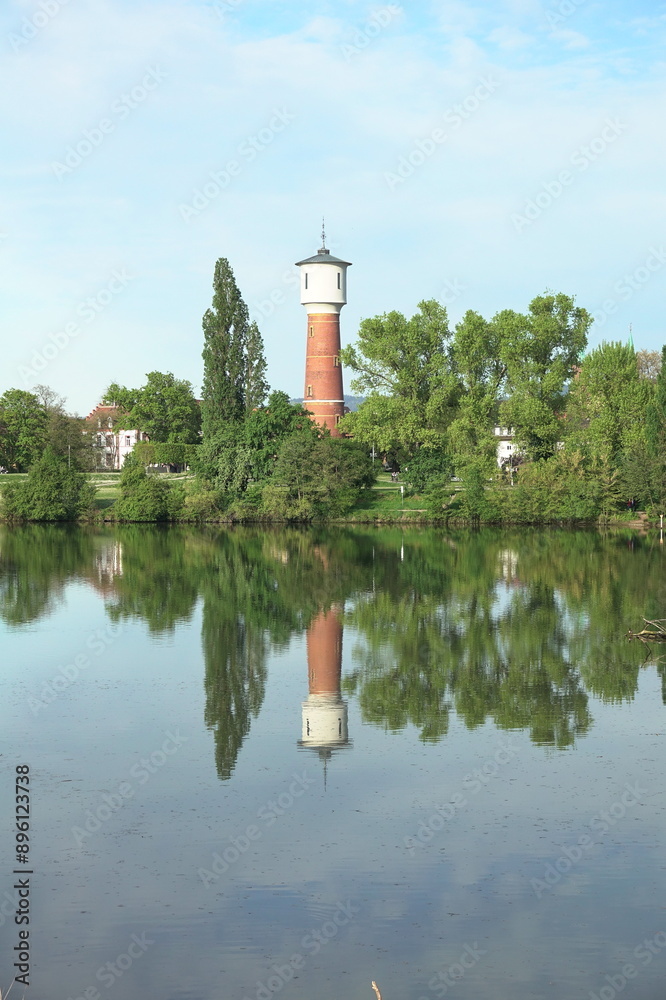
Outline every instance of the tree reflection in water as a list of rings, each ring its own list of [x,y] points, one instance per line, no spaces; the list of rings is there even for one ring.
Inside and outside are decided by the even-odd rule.
[[[494,531],[448,533],[434,529],[296,528],[163,528],[138,524],[104,529],[43,525],[3,529],[0,535],[0,618],[13,629],[52,613],[68,581],[85,580],[102,594],[111,621],[140,620],[155,637],[190,623],[201,603],[206,724],[214,734],[217,771],[224,780],[232,774],[241,747],[264,701],[268,658],[335,608],[353,641],[353,668],[342,681],[344,694],[358,698],[364,720],[393,731],[414,724],[425,742],[445,738],[453,710],[470,729],[491,720],[500,728],[528,728],[535,743],[565,748],[591,727],[590,695],[611,702],[633,699],[645,651],[625,642],[622,635],[645,617],[663,617],[666,599],[662,578],[663,548],[644,539],[590,532]],[[659,666],[666,704],[666,668]]]

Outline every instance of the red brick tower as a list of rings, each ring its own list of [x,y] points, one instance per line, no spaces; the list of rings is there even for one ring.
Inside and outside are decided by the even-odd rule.
[[[325,233],[322,227],[322,247],[316,255],[298,262],[297,266],[301,269],[301,302],[307,309],[307,336],[304,405],[313,415],[314,420],[320,425],[328,427],[333,436],[339,436],[337,426],[344,413],[344,402],[342,372],[339,356],[340,348],[340,312],[346,301],[346,272],[350,263],[333,256],[325,246]]]

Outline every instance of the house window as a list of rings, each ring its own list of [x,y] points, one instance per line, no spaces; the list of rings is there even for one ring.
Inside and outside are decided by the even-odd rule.
[[[112,418],[108,418],[108,427],[111,428],[112,428],[113,424]]]
[[[309,273],[305,272],[305,280],[304,285],[305,289],[308,289],[308,274]]]
[[[125,438],[125,444],[126,446],[130,446],[131,442],[131,439],[129,435],[126,435]]]
[[[309,385],[307,387],[307,395],[308,397],[312,397],[312,387],[313,386]]]
[[[341,290],[341,273],[340,270],[337,274],[337,288]]]

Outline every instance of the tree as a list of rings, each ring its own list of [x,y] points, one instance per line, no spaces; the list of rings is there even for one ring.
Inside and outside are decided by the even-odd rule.
[[[646,455],[644,464],[649,471],[648,486],[650,502],[658,504],[662,511],[666,498],[666,344],[662,349],[662,363],[650,401],[645,410]]]
[[[213,283],[213,299],[211,308],[206,311],[203,318],[204,346],[203,350],[204,370],[202,408],[203,440],[212,439],[227,422],[242,422],[246,409],[246,387],[248,371],[247,349],[249,320],[248,310],[238,288],[228,259],[221,258],[216,262]],[[257,365],[256,359],[253,363],[256,371]]]
[[[263,340],[256,322],[252,321],[248,329],[246,351],[245,391],[245,403],[246,413],[250,413],[262,405],[269,391],[269,386],[265,378],[267,365],[265,360]]]
[[[382,451],[401,449],[410,456],[423,444],[440,445],[443,434],[454,415],[458,394],[458,381],[452,370],[449,345],[450,335],[446,309],[434,300],[419,302],[419,312],[408,320],[397,311],[361,321],[358,344],[341,350],[341,362],[357,374],[351,384],[352,391],[368,394],[357,412],[346,416],[341,423],[341,429],[350,432],[359,440]]]
[[[147,475],[144,468],[135,455],[131,454],[125,459],[120,479],[120,496],[113,508],[113,514],[116,520],[122,521],[141,522],[166,521],[177,517],[181,510],[184,502],[184,493],[182,485],[171,485],[153,475]]]
[[[283,439],[271,479],[263,491],[264,508],[268,513],[287,518],[306,520],[315,516],[340,515],[353,506],[361,490],[371,485],[375,475],[367,449],[360,443],[332,437],[327,434],[317,437],[307,427]]]
[[[666,462],[666,344],[662,349],[662,364],[656,379],[655,391],[646,410],[645,416],[647,440],[650,453],[656,457],[663,458]]]
[[[413,492],[418,493],[433,489],[449,486],[453,469],[450,453],[443,447],[422,447],[412,456],[403,468],[403,477]]]
[[[280,446],[285,439],[291,435],[302,431],[316,439],[319,433],[302,404],[291,404],[288,395],[281,391],[274,391],[270,395],[266,406],[255,409],[248,413],[244,426],[243,439],[251,455],[252,477],[256,482],[267,479],[272,473]]]
[[[47,418],[44,408],[35,394],[22,390],[11,388],[0,397],[0,465],[13,472],[23,472],[29,469],[42,453],[46,444],[47,430]]]
[[[526,316],[507,309],[499,313],[492,319],[497,332],[501,360],[506,368],[506,391],[508,398],[500,405],[500,417],[504,425],[513,426],[517,444],[525,448],[529,458],[536,460],[550,457],[562,435],[561,416],[565,407],[565,388],[573,375],[587,342],[587,333],[593,319],[586,309],[574,306],[574,299],[561,293],[547,294],[532,299]]]
[[[635,451],[644,440],[645,412],[653,392],[652,383],[640,377],[636,354],[633,347],[617,342],[603,343],[583,358],[577,378],[573,381],[567,402],[568,448],[580,451],[589,457],[599,460],[605,456],[612,464],[619,465],[622,455]]]
[[[498,325],[469,310],[455,329],[452,351],[454,369],[460,381],[460,399],[458,411],[448,430],[449,449],[455,459],[456,468],[461,476],[467,477],[467,467],[472,463],[483,463],[487,479],[495,468],[496,443],[492,429],[501,395],[505,387],[507,364],[502,352]]]
[[[115,403],[122,411],[117,424],[118,428],[131,429],[138,428],[149,436],[153,443],[194,444],[200,440],[201,412],[190,381],[175,378],[171,372],[163,373],[155,371],[147,373],[147,383],[141,389],[131,389],[112,383],[105,392],[104,400],[109,404]]]
[[[662,366],[662,354],[658,351],[641,350],[636,353],[638,368],[640,377],[654,383],[656,381]]]
[[[3,493],[4,514],[9,520],[30,521],[73,521],[90,514],[93,508],[96,491],[92,485],[86,482],[85,477],[70,467],[66,458],[57,454],[48,446],[40,457],[33,465],[25,482],[8,484]]]
[[[40,384],[33,387],[46,415],[45,442],[57,454],[66,457],[69,465],[82,471],[92,471],[95,464],[93,451],[90,446],[90,441],[86,433],[87,429],[83,418],[66,413],[64,407],[65,399],[48,386]]]

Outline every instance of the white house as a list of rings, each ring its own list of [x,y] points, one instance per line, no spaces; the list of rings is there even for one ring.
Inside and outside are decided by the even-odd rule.
[[[494,429],[494,434],[497,440],[496,454],[498,467],[502,468],[506,465],[510,465],[513,458],[522,454],[521,450],[515,447],[513,439],[513,427],[506,427],[496,426]]]
[[[117,470],[121,469],[127,455],[131,452],[138,441],[149,441],[148,435],[137,429],[125,430],[115,430],[114,426],[119,416],[119,410],[117,406],[99,404],[85,418],[93,443],[93,447],[97,450],[98,458],[97,465],[104,468]]]

